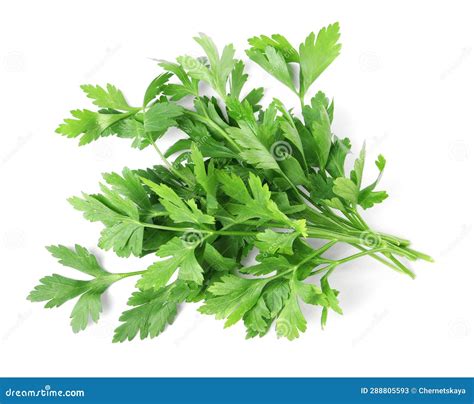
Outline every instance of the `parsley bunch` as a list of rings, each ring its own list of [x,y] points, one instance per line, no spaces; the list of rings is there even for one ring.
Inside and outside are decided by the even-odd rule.
[[[32,301],[46,301],[46,307],[57,307],[78,297],[71,314],[71,325],[75,332],[85,329],[90,320],[97,321],[101,311],[101,296],[114,282],[136,275],[138,280],[114,336],[114,342],[157,336],[175,319],[178,305],[188,302],[203,302],[198,311],[225,320],[226,327],[243,320],[248,337],[264,336],[275,322],[277,335],[293,340],[306,330],[307,323],[300,308],[302,304],[322,306],[321,325],[325,325],[329,310],[342,315],[337,292],[330,284],[330,276],[340,265],[367,255],[392,269],[412,277],[413,273],[401,260],[432,259],[410,247],[409,241],[371,229],[361,216],[359,210],[370,208],[386,199],[388,193],[376,189],[385,167],[385,159],[380,155],[375,163],[380,173],[371,183],[364,180],[365,150],[361,150],[350,171],[346,171],[346,159],[351,147],[350,139],[336,137],[331,130],[335,104],[319,91],[308,100],[312,84],[340,53],[339,27],[337,23],[310,34],[297,50],[281,35],[252,37],[249,41],[248,57],[294,92],[301,106],[301,116],[275,98],[264,108],[260,103],[264,95],[263,87],[244,91],[247,76],[243,60],[236,60],[233,45],[225,46],[221,53],[209,36],[202,34],[195,38],[206,57],[179,56],[175,62],[161,61],[157,64],[164,70],[146,88],[142,106],[131,106],[119,89],[109,83],[106,87],[83,85],[82,89],[99,110],[74,110],[57,130],[60,135],[78,139],[81,146],[109,135],[131,140],[132,147],[142,149],[153,148],[158,154],[162,164],[149,168],[105,174],[100,193],[72,197],[69,201],[87,220],[104,224],[98,244],[103,250],[112,250],[120,257],[155,255],[157,259],[151,266],[127,273],[112,273],[105,270],[88,250],[78,245],[72,248],[60,245],[47,248],[60,263],[88,275],[90,280],[79,280],[56,274],[42,278],[28,298]],[[188,135],[163,152],[157,142],[173,126]],[[337,243],[345,243],[355,248],[357,253],[334,260],[324,254]],[[250,265],[249,255],[256,251],[256,262]],[[202,88],[212,90],[213,96],[202,95]]]

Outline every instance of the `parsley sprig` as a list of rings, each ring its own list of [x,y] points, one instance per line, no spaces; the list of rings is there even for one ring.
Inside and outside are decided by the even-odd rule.
[[[225,320],[226,327],[242,320],[247,330],[247,337],[264,336],[274,323],[277,335],[293,340],[306,330],[306,320],[301,310],[302,303],[321,307],[321,325],[325,326],[329,310],[342,314],[337,291],[330,286],[330,275],[343,264],[367,256],[398,272],[415,277],[404,261],[421,259],[431,261],[430,257],[411,248],[408,240],[380,232],[369,227],[359,212],[384,201],[388,194],[376,189],[387,163],[381,154],[375,162],[379,175],[370,183],[363,177],[366,158],[364,145],[350,172],[345,170],[351,146],[349,138],[338,138],[331,131],[335,104],[322,92],[310,93],[313,83],[340,54],[339,27],[336,23],[309,35],[297,49],[282,35],[252,37],[246,55],[294,93],[301,107],[299,115],[277,98],[262,107],[263,87],[243,91],[248,78],[243,61],[236,59],[233,45],[226,45],[220,53],[211,38],[203,34],[195,38],[206,56],[196,58],[188,55],[178,57],[175,62],[158,61],[162,71],[146,89],[142,105],[132,107],[119,89],[109,83],[105,87],[86,85],[80,87],[99,110],[75,110],[57,129],[58,134],[79,139],[80,146],[110,135],[129,139],[133,148],[156,150],[161,164],[155,167],[104,174],[99,194],[83,194],[68,200],[87,220],[104,224],[98,244],[103,250],[112,250],[120,257],[156,255],[156,261],[148,267],[127,273],[109,273],[101,266],[94,255],[83,247],[52,246],[47,248],[60,263],[88,275],[90,280],[79,280],[55,274],[43,278],[29,296],[29,300],[46,302],[46,307],[56,307],[77,298],[71,316],[71,325],[75,332],[85,329],[91,320],[98,321],[101,310],[101,297],[110,285],[126,277],[137,276],[136,289],[127,303],[132,307],[123,313],[114,337],[114,342],[157,336],[175,319],[179,305],[188,302],[203,302],[198,311]],[[348,244],[359,252],[337,259],[328,259],[325,253],[338,243]],[[159,140],[172,127],[187,135],[166,150],[161,150]],[[255,264],[249,264],[252,251],[257,252]],[[215,95],[203,95],[205,87]]]

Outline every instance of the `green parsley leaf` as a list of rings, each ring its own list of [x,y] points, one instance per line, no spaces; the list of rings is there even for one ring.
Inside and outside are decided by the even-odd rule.
[[[340,53],[341,46],[338,42],[340,37],[339,28],[339,24],[335,23],[325,28],[321,29],[316,37],[314,33],[309,34],[305,41],[300,46],[299,51],[300,57],[301,73],[303,80],[302,84],[303,94],[308,90],[311,85],[320,75],[334,60]]]
[[[196,245],[187,243],[185,239],[176,237],[171,240],[159,248],[156,255],[162,258],[170,257],[165,260],[158,261],[151,265],[142,276],[138,283],[138,287],[145,290],[149,289],[153,289],[157,290],[165,286],[179,267],[179,279],[194,282],[201,285],[203,281],[203,269],[197,261],[195,255],[195,249]]]
[[[133,308],[124,312],[120,317],[120,321],[123,322],[115,331],[113,342],[117,342],[132,341],[139,333],[141,340],[148,337],[153,338],[159,335],[164,330],[167,325],[172,323],[177,314],[177,308],[178,302],[171,300],[170,288],[157,291],[150,290],[134,292],[128,303]]]
[[[188,222],[198,224],[212,224],[216,221],[213,217],[205,214],[199,209],[195,201],[191,199],[185,202],[168,186],[165,184],[157,184],[145,178],[142,178],[143,183],[151,188],[151,190],[159,196],[162,204],[170,215],[171,218],[177,223],[184,223]]]
[[[327,299],[328,305],[330,308],[339,314],[343,314],[342,310],[339,305],[339,303],[337,297],[338,291],[335,290],[330,287],[327,276],[324,276],[321,280],[321,287]]]
[[[250,274],[256,276],[266,275],[275,272],[280,272],[289,269],[291,265],[286,258],[281,256],[275,257],[265,255],[261,256],[256,257],[262,261],[257,264],[251,266],[247,266],[240,269],[240,272],[244,274]]]
[[[268,281],[264,279],[260,280],[254,280],[241,278],[234,275],[227,275],[222,278],[220,282],[216,282],[207,289],[211,295],[199,309],[201,313],[206,314],[215,315],[216,319],[228,319],[225,323],[225,327],[229,327],[239,321],[247,311],[251,309],[257,301],[264,287]]]
[[[354,168],[351,172],[351,179],[356,185],[359,190],[360,188],[362,183],[362,179],[365,161],[365,142],[361,151],[359,157],[355,162],[354,164]]]
[[[147,193],[140,180],[139,176],[135,174],[131,169],[124,168],[121,175],[114,173],[107,173],[102,175],[104,179],[112,188],[116,192],[134,202],[138,206],[143,209],[151,209],[151,203]]]
[[[286,63],[295,63],[299,62],[299,57],[298,53],[294,48],[284,36],[277,34],[275,34],[270,37],[263,35],[259,37],[254,37],[249,39],[248,42],[254,49],[264,52],[268,46],[276,49],[282,54],[285,59]]]
[[[334,180],[334,184],[333,191],[336,195],[342,198],[349,203],[356,205],[358,200],[358,189],[356,184],[349,179],[340,177]]]
[[[194,164],[194,173],[197,183],[202,186],[206,193],[207,203],[207,209],[209,213],[216,211],[218,207],[218,203],[216,198],[217,188],[218,183],[213,161],[211,159],[208,166],[207,173],[205,166],[203,157],[201,153],[194,143],[191,147],[191,157]]]
[[[284,337],[291,341],[299,337],[299,332],[305,332],[307,327],[307,323],[300,309],[296,293],[291,289],[290,295],[279,315],[276,321],[276,330],[278,337]]]
[[[75,269],[84,273],[95,277],[103,275],[107,273],[98,262],[95,256],[82,246],[76,244],[73,250],[62,245],[46,247],[47,249],[54,257],[58,259],[61,264]]]
[[[331,176],[335,178],[340,177],[344,177],[345,173],[344,167],[347,154],[350,152],[351,146],[350,140],[347,138],[341,139],[335,138],[331,147],[326,169]]]
[[[358,203],[365,209],[370,208],[374,206],[374,204],[383,202],[389,195],[384,191],[380,191],[376,192],[374,190],[380,181],[382,175],[385,168],[386,162],[385,158],[381,155],[379,155],[377,160],[375,163],[379,170],[379,174],[376,180],[370,185],[360,191],[358,198]]]
[[[82,198],[76,197],[70,198],[69,201],[75,209],[82,211],[86,219],[93,222],[100,221],[106,226],[102,232],[99,246],[106,250],[112,249],[120,256],[127,257],[131,254],[137,256],[141,256],[144,229],[140,221],[140,214],[138,208],[131,200],[125,199],[115,192],[102,185],[103,195],[93,195],[83,194]]]
[[[110,285],[120,279],[120,275],[111,274],[104,270],[98,263],[96,257],[83,247],[76,245],[74,249],[70,249],[64,246],[50,246],[48,249],[54,257],[58,259],[60,263],[94,277],[94,279],[88,281],[72,279],[56,274],[40,279],[40,284],[35,287],[29,294],[28,299],[33,302],[41,302],[46,301],[46,308],[58,307],[68,301],[80,296],[73,309],[71,315],[71,325],[74,332],[76,333],[86,328],[90,319],[95,322],[98,321],[102,308],[101,297]]]
[[[152,143],[165,134],[168,129],[177,125],[176,119],[182,115],[183,111],[182,107],[173,103],[165,102],[159,102],[154,104],[151,108],[146,111],[144,118],[144,125],[145,135],[140,146],[141,149]]]
[[[267,46],[263,49],[261,49],[254,47],[246,51],[247,54],[250,59],[261,66],[265,70],[288,87],[292,90],[296,91],[292,74],[290,69],[286,62],[285,58],[279,50],[271,46]]]
[[[145,93],[143,102],[144,108],[153,100],[163,92],[164,92],[166,88],[166,84],[172,75],[171,73],[164,73],[157,76],[149,85]]]
[[[125,119],[132,115],[132,113],[98,113],[87,110],[74,110],[70,112],[74,119],[65,119],[63,124],[60,125],[56,130],[57,133],[64,135],[70,138],[75,138],[81,135],[79,145],[85,145],[97,139],[102,136],[108,136],[113,134],[112,126],[120,121]]]
[[[279,171],[280,167],[272,154],[263,143],[259,140],[248,126],[244,126],[243,128],[228,128],[227,132],[232,139],[240,146],[246,149],[239,154],[247,163],[254,165],[258,168],[265,169],[271,169]]]
[[[227,206],[230,212],[237,216],[237,221],[256,217],[268,221],[273,220],[285,223],[301,234],[307,235],[305,219],[293,221],[280,211],[277,204],[271,198],[271,193],[267,184],[262,184],[260,178],[251,173],[248,180],[250,189],[253,195],[251,195],[240,177],[219,172],[218,177],[222,185],[222,189],[226,194],[241,203],[237,205],[232,204]]]
[[[244,65],[243,61],[239,60],[235,64],[231,74],[230,89],[230,94],[229,92],[230,97],[234,98],[239,99],[242,89],[244,85],[248,78],[248,74],[244,74],[244,69],[245,65]]]
[[[296,232],[288,233],[278,233],[272,230],[268,229],[263,233],[257,234],[257,240],[255,246],[260,249],[261,252],[267,253],[273,255],[277,253],[284,254],[293,254],[293,250],[292,248],[294,240],[300,235]]]
[[[122,111],[134,111],[138,109],[130,107],[121,91],[111,84],[107,84],[105,89],[99,86],[87,85],[82,85],[81,88],[86,94],[88,98],[92,99],[94,104],[100,107],[108,109],[112,109]]]

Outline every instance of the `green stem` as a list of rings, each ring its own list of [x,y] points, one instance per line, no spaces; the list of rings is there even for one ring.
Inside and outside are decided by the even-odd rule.
[[[169,226],[134,221],[134,223],[141,225],[145,227],[176,232],[198,232],[211,235],[224,236],[255,236],[260,232],[256,231],[237,231],[205,229],[186,228]],[[315,227],[308,227],[308,237],[330,240],[334,242],[344,242],[356,246],[360,249],[360,236],[352,235]],[[424,254],[408,249],[399,247],[395,245],[388,244],[384,248],[393,253],[412,259],[420,258],[428,260],[431,258]],[[397,260],[396,264],[398,269],[406,273],[408,272],[407,268]],[[279,223],[268,223],[267,227],[278,227],[285,228],[287,227]],[[246,225],[245,221],[244,223],[232,223],[226,226],[225,228],[240,224]],[[390,256],[389,259],[394,263],[394,258]],[[382,262],[387,265],[388,264],[384,259]],[[380,261],[380,257],[376,257]]]
[[[206,116],[203,116],[193,111],[187,110],[186,111],[187,114],[193,117],[198,121],[206,125],[218,133],[229,142],[229,144],[233,147],[235,151],[240,152],[241,150],[237,143],[229,136],[225,130],[224,130],[211,119],[205,111]]]
[[[332,242],[328,243],[320,249],[316,250],[307,256],[301,261],[287,270],[271,278],[273,280],[286,275],[291,272],[295,271],[304,264],[328,249],[332,246]]]
[[[333,213],[330,209],[325,206],[320,205],[314,201],[302,192],[299,193],[305,200],[311,204],[314,208],[309,205],[308,204],[308,208],[314,213],[320,216],[322,212],[327,216],[321,216],[325,219],[330,221],[334,224],[340,227],[343,226],[353,228],[353,224],[349,221]],[[313,208],[320,210],[318,212]]]
[[[179,171],[175,169],[175,167],[171,164],[169,162],[158,147],[157,146],[155,142],[150,139],[150,141],[153,147],[160,157],[165,166],[176,176],[179,178],[190,187],[192,187],[192,185],[186,177],[182,175]]]
[[[353,212],[342,212],[345,217],[350,221],[355,228],[363,230],[365,229],[365,227],[356,217],[351,214]]]
[[[140,270],[142,271],[138,271],[123,273],[119,273],[115,275],[119,275],[121,279],[133,276],[135,276],[143,274],[147,270]]]
[[[305,105],[304,97],[304,93],[301,91],[298,93],[297,93],[300,103],[301,109],[303,112],[303,109]]]
[[[368,254],[368,255],[387,266],[396,271],[402,273],[406,273],[402,268],[396,265],[395,265],[381,257],[376,254]],[[350,244],[354,247],[362,251],[370,251],[359,245],[355,244]]]
[[[354,208],[352,212],[357,219],[365,229],[368,229],[369,227],[365,221],[362,217],[357,210],[357,208]]]
[[[206,229],[184,228],[176,227],[160,225],[135,221],[134,223],[141,225],[145,227],[163,230],[166,230],[178,232],[192,232],[209,234],[213,235],[240,236],[253,236],[257,234],[256,232],[240,231],[230,231],[218,230]]]
[[[390,253],[384,253],[390,260],[402,270],[402,272],[408,275],[413,279],[415,278],[415,274],[407,267],[403,264],[395,257]]]
[[[134,223],[150,228],[179,232],[198,232],[208,234],[231,236],[256,236],[260,232],[250,231],[230,231],[222,230],[204,229],[186,228],[176,227],[139,222],[140,221],[134,221]],[[311,237],[336,241],[341,241],[358,243],[360,239],[358,238],[328,230],[315,228],[311,228],[307,234]],[[242,224],[246,224],[245,223],[233,223],[227,226]],[[277,228],[281,226],[276,223]]]
[[[370,255],[389,250],[389,248],[385,247],[374,248],[376,249],[362,251],[359,253],[357,253],[343,259],[335,261],[336,265],[340,265],[366,255]]]
[[[390,235],[382,232],[377,233],[385,240],[389,241],[401,247],[407,247],[411,244],[409,240],[401,238],[397,236]]]
[[[335,265],[333,264],[329,264],[322,268],[312,271],[309,276],[313,276],[322,272],[331,270],[331,269],[335,268]]]
[[[386,248],[381,247],[376,249],[370,250],[365,250],[359,253],[357,253],[343,259],[334,261],[330,264],[324,267],[319,269],[312,272],[311,272],[310,276],[312,276],[325,271],[329,271],[340,265],[356,259],[366,255],[374,255],[378,252],[380,252],[387,249],[388,248]]]
[[[318,253],[320,255],[327,251],[328,250],[334,245],[338,242],[335,240],[333,240],[327,243],[323,246],[317,250],[316,250]]]
[[[434,259],[430,256],[426,254],[413,249],[409,248],[405,246],[404,249],[417,256],[417,258],[424,260],[428,262],[434,262]]]
[[[354,243],[358,244],[360,242],[360,238],[335,232],[334,231],[319,229],[321,230],[308,230],[308,235],[313,238],[317,238],[331,240],[340,241],[350,243]]]

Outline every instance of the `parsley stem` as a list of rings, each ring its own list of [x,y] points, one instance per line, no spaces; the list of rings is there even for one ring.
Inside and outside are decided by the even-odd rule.
[[[385,251],[390,249],[387,247],[380,247],[370,250],[365,250],[342,259],[334,261],[338,265],[340,265],[358,258],[363,256]]]
[[[140,271],[136,271],[132,272],[122,273],[116,274],[119,275],[121,279],[129,277],[134,276],[140,275],[146,272],[146,270],[142,270]]]
[[[365,228],[369,228],[369,227],[365,221],[362,217],[357,210],[357,208],[354,208],[352,213],[354,214],[357,219]]]
[[[309,206],[307,206],[307,210],[310,215],[314,215],[316,219],[312,220],[314,219],[309,218],[309,220],[314,221],[324,221],[328,222],[337,227],[344,230],[348,230],[350,231],[354,230],[353,226],[350,226],[341,221],[340,223],[337,218],[336,220],[328,216],[330,215],[325,215],[320,212],[313,209]]]
[[[366,250],[360,246],[361,238],[355,235],[347,234],[325,229],[314,227],[308,227],[308,237],[330,240],[332,241],[326,245],[328,249],[337,242],[345,242],[363,251],[365,255],[369,255],[393,269],[406,273],[413,277],[412,272],[389,252],[414,260],[418,258],[424,259],[427,261],[432,261],[432,258],[422,253],[409,249],[390,244],[380,248],[388,250],[386,254],[388,259],[394,263],[392,264],[385,260],[375,254],[374,250]],[[134,222],[145,227],[183,233],[192,232],[208,234],[206,238],[213,235],[220,236],[256,236],[260,231],[250,231],[224,230],[185,228],[160,225],[150,223]],[[287,228],[277,223],[271,223],[269,227],[278,227]],[[224,227],[227,228],[237,224],[247,224],[245,223],[233,223]]]
[[[371,252],[368,255],[387,266],[394,270],[398,272],[404,273],[404,271],[399,267],[391,263],[378,255]],[[359,245],[355,244],[350,244],[354,247],[362,251],[370,251]]]
[[[305,105],[304,96],[305,96],[303,90],[303,88],[302,87],[299,93],[297,93],[297,94],[300,101],[301,111],[303,111]]]
[[[160,157],[163,163],[173,174],[179,178],[189,186],[191,187],[192,185],[187,178],[180,173],[166,158],[156,144],[150,137],[150,141],[153,147]]]
[[[176,232],[190,232],[203,233],[212,235],[233,236],[256,236],[260,231],[247,231],[225,230],[200,229],[185,227],[183,228],[163,225],[159,225],[152,223],[145,223],[136,221],[135,223],[145,227]],[[356,232],[349,234],[312,226],[308,226],[308,236],[311,238],[317,238],[331,240],[335,242],[345,242],[351,244],[360,244],[362,237]],[[392,251],[396,252],[400,255],[405,256],[412,259],[416,258],[419,254],[423,255],[424,258],[429,257],[414,251],[404,249],[397,246],[392,246]],[[265,228],[281,228],[288,229],[283,223],[267,223]],[[236,223],[232,223],[225,227],[227,228],[239,224],[245,225],[254,223],[249,221],[250,222]]]
[[[365,250],[359,253],[354,254],[343,259],[337,260],[330,264],[311,272],[310,276],[312,276],[325,271],[331,271],[338,266],[356,259],[366,255],[377,256],[375,255],[377,252],[381,252],[388,249],[387,247],[382,247],[370,250]],[[398,268],[392,267],[395,269],[399,270]]]
[[[184,232],[182,233],[190,232],[220,235],[237,236],[252,236],[257,234],[257,232],[241,231],[233,231],[217,230],[205,229],[185,228],[175,227],[160,225],[149,223],[136,222],[134,223],[139,224],[145,227],[163,230],[166,230],[178,232]]]
[[[338,242],[335,240],[333,240],[327,243],[317,250],[315,251],[320,255],[322,254],[328,250]]]
[[[404,249],[414,254],[419,258],[424,260],[428,262],[434,262],[434,259],[430,256],[428,255],[413,249],[409,248],[405,246],[405,248]]]
[[[415,274],[408,268],[403,264],[395,257],[391,254],[387,254],[387,255],[391,261],[405,273],[411,277],[413,279],[415,278]]]
[[[356,217],[352,215],[352,212],[343,212],[344,215],[356,228],[361,229],[366,229],[367,227],[362,224]]]
[[[271,278],[273,280],[286,275],[291,272],[293,272],[312,259],[322,254],[330,248],[335,244],[338,242],[336,241],[331,241],[326,244],[320,248],[307,255],[304,259],[297,264],[293,266],[287,270]]]
[[[206,229],[184,228],[160,225],[149,223],[145,223],[136,221],[135,223],[150,228],[179,232],[193,232],[219,235],[232,236],[255,236],[260,232],[256,231],[236,231],[218,230]],[[311,237],[351,243],[360,243],[360,238],[320,228],[311,228],[312,230],[308,231],[308,235]]]
[[[308,235],[313,238],[318,238],[342,242],[353,243],[360,243],[360,237],[355,237],[348,235],[343,234],[328,230],[321,229],[319,230],[309,230]]]
[[[320,273],[325,271],[329,271],[331,269],[335,267],[334,264],[330,264],[328,265],[327,265],[322,268],[320,268],[311,272],[309,276],[313,276]]]
[[[333,213],[330,209],[315,202],[309,197],[302,192],[301,191],[301,196],[308,202],[309,202],[308,207],[311,211],[319,216],[324,219],[330,221],[341,228],[343,224],[347,227],[353,228],[353,224],[345,219]],[[314,209],[316,208],[321,212],[319,212]],[[309,204],[311,204],[314,208],[313,209]],[[324,215],[320,214],[324,212]]]
[[[384,239],[393,243],[401,247],[408,247],[411,243],[409,240],[401,238],[397,236],[390,235],[385,233],[379,232],[378,234]]]
[[[227,133],[227,132],[214,122],[209,116],[205,110],[203,105],[203,109],[206,116],[203,116],[195,112],[190,110],[186,110],[187,114],[193,117],[198,121],[205,124],[210,128],[219,133],[222,137],[226,139],[235,150],[235,151],[240,152],[241,150],[237,144]]]

